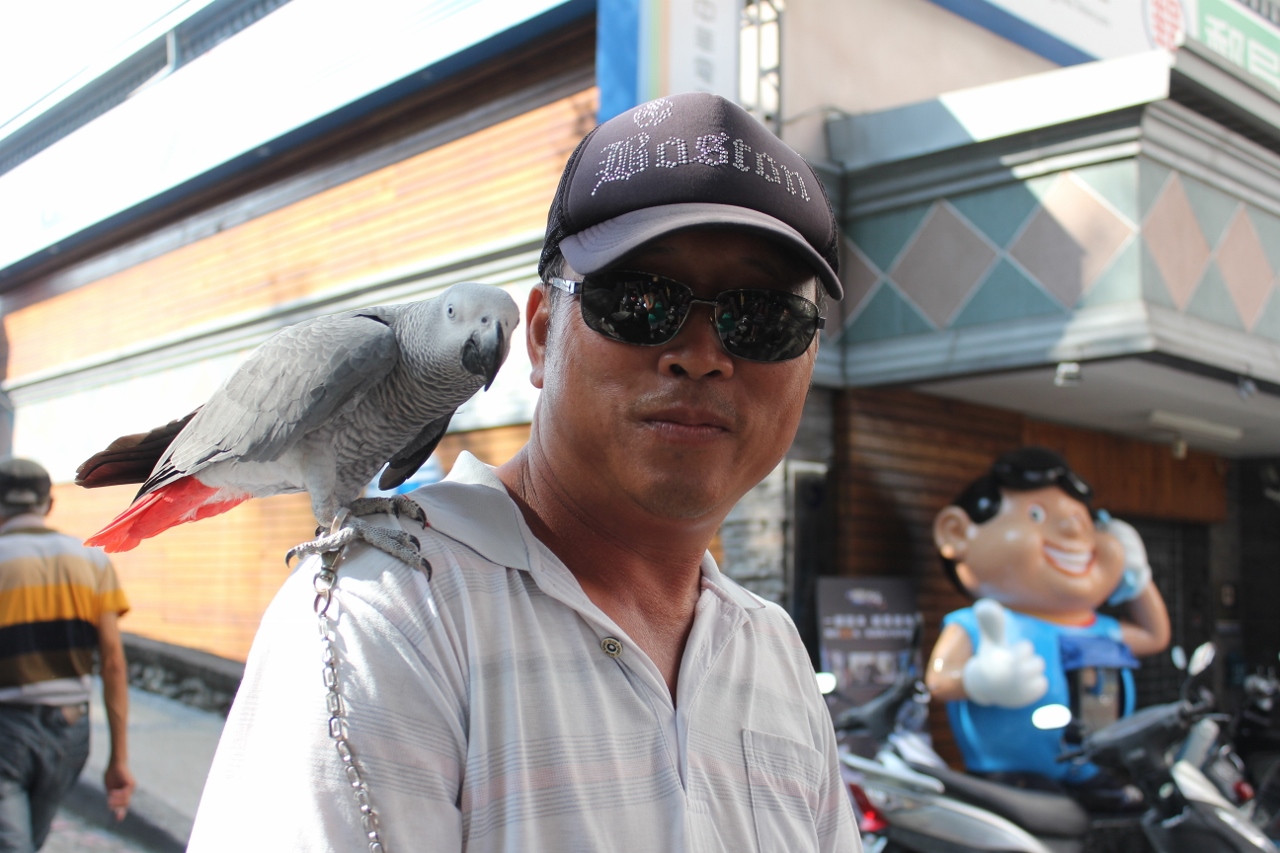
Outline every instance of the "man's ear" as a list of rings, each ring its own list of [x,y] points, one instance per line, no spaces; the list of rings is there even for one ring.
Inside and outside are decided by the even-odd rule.
[[[972,523],[966,512],[959,507],[952,505],[944,508],[936,516],[933,529],[935,543],[939,552],[944,558],[961,563],[966,555],[969,542],[967,532]]]
[[[539,389],[543,389],[543,381],[547,339],[551,316],[551,301],[545,284],[539,284],[531,289],[526,304],[526,346],[531,365],[530,381],[533,386]]]

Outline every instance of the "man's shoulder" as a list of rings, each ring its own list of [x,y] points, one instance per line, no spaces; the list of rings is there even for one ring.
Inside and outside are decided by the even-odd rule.
[[[385,615],[399,615],[412,621],[429,620],[449,610],[472,609],[476,596],[510,595],[512,591],[504,576],[510,571],[528,566],[527,548],[512,514],[517,511],[506,494],[483,485],[446,481],[416,489],[408,496],[425,511],[425,526],[407,517],[374,516],[367,521],[377,526],[403,531],[418,541],[419,553],[431,568],[413,566],[376,548],[356,543],[338,566],[339,588],[361,599]],[[294,581],[305,586],[310,582],[308,571],[300,564],[296,572],[308,577]]]
[[[80,557],[96,565],[105,564],[108,560],[101,550],[84,545],[80,538],[45,526],[33,525],[25,525],[10,528],[0,532],[0,559],[27,553],[34,550]]]

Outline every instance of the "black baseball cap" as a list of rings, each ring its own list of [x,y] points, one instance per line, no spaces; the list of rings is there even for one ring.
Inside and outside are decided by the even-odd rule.
[[[823,186],[808,163],[738,105],[719,96],[705,93],[686,93],[652,100],[600,124],[582,140],[567,163],[549,213],[539,272],[545,281],[548,267],[558,250],[577,273],[589,274],[603,270],[646,243],[673,232],[701,227],[719,227],[759,234],[783,244],[808,263],[833,299],[841,298],[843,291],[838,274],[839,234],[836,220]]]
[[[0,461],[0,504],[15,507],[37,507],[49,499],[51,488],[51,479],[45,468],[31,460],[19,458],[11,458]]]

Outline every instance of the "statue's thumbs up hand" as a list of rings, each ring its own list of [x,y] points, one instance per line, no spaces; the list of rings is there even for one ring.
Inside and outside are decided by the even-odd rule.
[[[965,691],[969,699],[979,704],[1013,708],[1023,707],[1039,699],[1047,692],[1048,683],[1044,674],[1045,662],[1025,640],[1012,644],[1008,642],[1005,629],[1006,615],[1003,607],[993,599],[981,599],[973,607],[980,633],[977,650],[963,667],[962,680]]]

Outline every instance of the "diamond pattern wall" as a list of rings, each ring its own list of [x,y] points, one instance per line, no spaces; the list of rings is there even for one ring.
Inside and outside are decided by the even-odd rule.
[[[891,277],[936,326],[945,327],[960,304],[989,270],[998,253],[975,230],[946,204],[938,204],[918,231],[916,237],[890,272]]]
[[[1167,181],[1163,192],[1153,205],[1143,226],[1143,235],[1176,307],[1183,310],[1190,300],[1196,285],[1202,277],[1212,249],[1203,235],[1196,216],[1178,175],[1174,174]]]
[[[849,228],[843,253],[846,299],[833,313],[830,334],[856,341],[878,340],[954,328],[990,325],[1140,299],[1218,324],[1280,339],[1280,216],[1245,204],[1229,193],[1146,158],[1087,166],[857,219]]]
[[[1034,276],[1066,307],[1074,306],[1110,264],[1120,248],[1133,233],[1134,228],[1111,207],[1069,174],[1063,174],[1043,200],[1041,206],[1012,247],[1009,254]]]
[[[1216,260],[1224,283],[1246,329],[1253,329],[1273,287],[1274,275],[1258,234],[1243,205],[1240,205],[1218,248]]]

